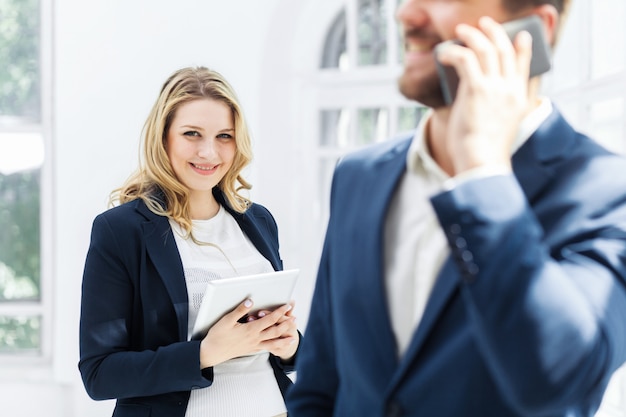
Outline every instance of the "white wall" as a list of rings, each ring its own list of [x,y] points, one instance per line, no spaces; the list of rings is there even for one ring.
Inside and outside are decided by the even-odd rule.
[[[318,184],[313,182],[316,159],[314,153],[317,134],[317,120],[316,71],[321,60],[324,39],[330,25],[344,4],[340,1],[333,0],[299,1],[281,0],[271,19],[274,23],[268,27],[263,63],[260,69],[261,78],[259,99],[260,117],[257,157],[259,170],[259,183],[264,201],[278,218],[281,237],[281,253],[287,266],[300,268],[301,272],[295,293],[297,306],[295,312],[302,329],[307,321],[324,231],[316,217],[313,201],[316,197]]]

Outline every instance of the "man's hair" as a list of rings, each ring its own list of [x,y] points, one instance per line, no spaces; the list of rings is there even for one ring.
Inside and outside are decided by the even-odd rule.
[[[516,12],[521,10],[529,6],[539,6],[545,4],[549,4],[555,7],[559,13],[561,15],[565,13],[569,7],[571,0],[502,0],[505,8],[512,12]]]
[[[559,18],[557,22],[554,37],[550,43],[553,48],[555,46],[562,30],[563,22],[566,17],[570,7],[572,0],[502,0],[502,4],[504,8],[513,14],[520,12],[527,8],[545,5],[552,5],[557,11],[559,15]]]

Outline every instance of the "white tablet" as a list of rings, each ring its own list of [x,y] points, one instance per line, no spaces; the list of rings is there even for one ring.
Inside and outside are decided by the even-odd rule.
[[[253,299],[253,312],[262,309],[272,309],[290,302],[297,278],[299,273],[299,269],[286,270],[221,279],[208,282],[207,286],[192,333],[192,339],[198,340],[204,337],[211,326],[227,313],[231,311],[247,298]]]

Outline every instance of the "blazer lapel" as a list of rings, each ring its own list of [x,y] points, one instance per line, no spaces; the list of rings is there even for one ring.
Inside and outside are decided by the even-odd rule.
[[[177,316],[180,341],[187,340],[188,306],[188,297],[182,264],[170,225],[166,218],[153,213],[142,203],[138,209],[149,219],[143,225],[144,240],[148,257],[154,265],[169,294]]]
[[[258,222],[266,222],[267,220],[260,216],[254,216],[251,209],[243,213],[238,213],[232,209],[224,197],[222,191],[215,187],[213,193],[217,200],[234,218],[242,230],[251,241],[255,247],[272,265],[275,270],[283,270],[282,262],[276,250],[272,248],[271,244],[268,240],[267,233],[259,229]],[[272,230],[269,227],[265,230]]]

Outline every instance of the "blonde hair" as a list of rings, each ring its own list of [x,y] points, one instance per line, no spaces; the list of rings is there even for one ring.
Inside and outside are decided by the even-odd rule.
[[[113,190],[110,196],[110,205],[121,204],[141,198],[151,211],[156,214],[169,217],[178,223],[187,233],[191,233],[191,219],[189,211],[189,190],[176,176],[169,160],[166,150],[167,133],[177,110],[182,104],[199,99],[208,99],[220,101],[231,109],[235,130],[236,153],[231,167],[217,186],[225,196],[226,200],[233,210],[242,213],[251,205],[251,201],[237,192],[242,189],[250,189],[251,185],[241,177],[241,171],[252,160],[251,142],[249,132],[240,106],[234,90],[221,74],[204,67],[187,67],[174,72],[164,84],[158,97],[144,125],[142,133],[142,146],[139,167],[120,188]]]

